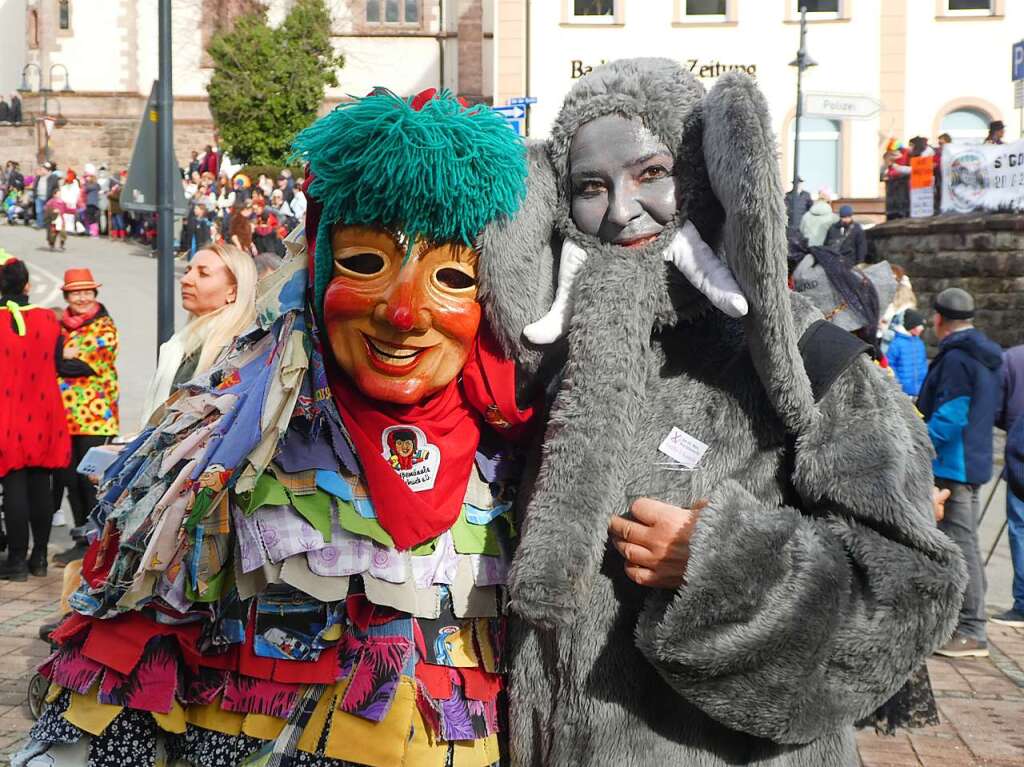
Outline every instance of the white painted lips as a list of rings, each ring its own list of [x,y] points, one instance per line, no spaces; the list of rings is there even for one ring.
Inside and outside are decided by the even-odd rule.
[[[371,354],[384,362],[393,364],[396,362],[411,362],[427,349],[421,348],[413,348],[393,345],[379,340],[364,336]]]

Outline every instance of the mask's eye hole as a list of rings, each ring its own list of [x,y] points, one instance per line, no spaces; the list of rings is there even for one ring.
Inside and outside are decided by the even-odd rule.
[[[451,290],[463,290],[475,287],[477,283],[475,279],[470,275],[458,269],[451,267],[444,267],[435,272],[435,279],[443,286]]]
[[[336,263],[342,273],[348,272],[363,276],[371,276],[376,275],[383,271],[386,265],[386,261],[380,254],[371,252],[359,252],[337,258]]]

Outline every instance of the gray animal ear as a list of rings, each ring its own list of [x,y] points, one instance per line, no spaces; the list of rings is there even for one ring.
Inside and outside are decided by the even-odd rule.
[[[752,359],[774,407],[790,431],[798,434],[815,419],[817,411],[798,348],[798,336],[788,289],[786,219],[775,144],[765,99],[749,76],[735,72],[722,76],[704,100],[702,148],[710,184],[725,213],[723,240],[725,258],[750,305],[744,322]]]
[[[522,205],[514,218],[492,222],[479,236],[476,246],[480,256],[478,271],[479,296],[492,332],[506,354],[531,368],[540,362],[541,352],[531,347],[521,334],[524,328],[545,314],[553,300],[556,274],[555,221],[557,201],[556,173],[550,159],[546,142],[527,142],[528,160],[527,194]]]

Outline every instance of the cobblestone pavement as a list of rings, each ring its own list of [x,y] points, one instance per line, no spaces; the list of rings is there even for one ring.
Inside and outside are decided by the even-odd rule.
[[[863,730],[858,738],[864,767],[1019,767],[1024,764],[1024,631],[989,624],[992,658],[950,661],[933,658],[928,663],[942,721],[938,726],[890,737],[879,736]],[[28,684],[36,665],[48,654],[48,646],[37,638],[39,626],[57,613],[59,601],[61,570],[51,567],[47,578],[18,583],[0,581],[0,754],[6,755],[17,749],[32,723],[26,702]]]
[[[942,722],[938,727],[882,738],[869,731],[859,734],[863,767],[988,767],[1024,767],[1024,632],[989,624],[994,657],[984,660],[928,661]],[[33,301],[58,306],[60,275],[68,266],[88,266],[107,287],[103,298],[115,319],[125,318],[121,325],[122,422],[134,425],[153,363],[155,264],[140,246],[85,238],[70,238],[67,253],[50,253],[43,245],[42,234],[26,227],[0,227],[0,246],[28,260],[33,273]],[[33,579],[21,584],[0,582],[0,756],[11,753],[21,741],[32,723],[25,703],[28,684],[35,666],[46,656],[49,647],[37,639],[38,626],[57,613],[61,571],[52,567],[47,579]],[[1010,560],[1004,530],[1005,486],[991,482],[982,490],[982,499],[991,507],[979,529],[982,553],[992,552],[987,572],[989,608],[994,611],[1009,608]],[[55,530],[50,552],[58,551],[69,543],[65,533]],[[998,461],[1002,454],[1002,436],[997,431],[995,450]]]
[[[879,736],[863,730],[858,737],[863,767],[1021,767],[1024,763],[1024,630],[1003,627],[989,622],[988,627],[991,658],[950,660],[934,657],[929,660],[928,666],[941,720],[938,726],[907,732],[902,730],[894,737]]]

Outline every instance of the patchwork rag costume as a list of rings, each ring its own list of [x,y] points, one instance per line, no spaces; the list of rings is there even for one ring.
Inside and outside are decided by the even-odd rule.
[[[518,467],[516,445],[532,412],[517,401],[515,364],[501,353],[477,302],[475,238],[484,227],[515,212],[525,192],[526,154],[519,140],[490,109],[467,107],[446,93],[427,92],[406,100],[382,90],[332,112],[296,137],[296,155],[308,163],[310,204],[304,235],[289,238],[293,257],[260,288],[257,323],[212,369],[180,387],[106,473],[94,519],[103,531],[83,561],[83,584],[71,600],[75,612],[52,634],[59,648],[41,669],[51,682],[48,705],[20,762],[43,750],[59,764],[144,765],[181,762],[210,767],[250,764],[483,767],[497,762],[505,623],[503,590],[516,532],[510,513]]]
[[[952,630],[963,592],[963,565],[953,544],[934,528],[928,435],[909,399],[870,362],[854,337],[828,324],[806,300],[787,291],[785,215],[768,109],[748,77],[727,73],[709,93],[672,60],[634,58],[599,67],[573,85],[547,142],[533,151],[527,201],[514,221],[487,230],[488,273],[527,275],[515,295],[506,279],[495,281],[493,299],[507,321],[494,324],[510,354],[528,353],[517,331],[538,317],[539,296],[551,297],[545,274],[553,253],[580,250],[586,254],[568,293],[567,360],[551,410],[543,449],[532,457],[519,495],[525,513],[510,582],[513,610],[526,620],[516,623],[510,646],[510,755],[516,767],[603,767],[610,765],[845,767],[858,763],[852,723],[888,698]],[[626,576],[623,556],[609,543],[608,524],[641,497],[699,511],[681,587],[649,589]],[[688,223],[719,250],[748,304],[729,314],[708,285],[709,270],[682,272],[664,264]],[[661,216],[660,206],[674,195],[674,217]],[[593,139],[617,130],[622,142]]]

